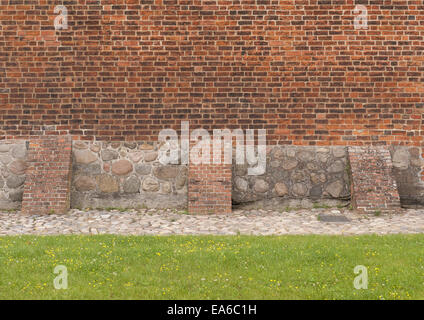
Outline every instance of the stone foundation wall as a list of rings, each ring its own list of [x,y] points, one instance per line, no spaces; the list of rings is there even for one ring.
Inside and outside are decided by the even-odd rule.
[[[158,160],[158,145],[154,143],[132,142],[101,142],[95,143],[79,141],[75,141],[73,145],[73,173],[71,195],[71,207],[76,208],[103,208],[108,207],[131,208],[187,208],[187,166],[173,165],[161,165]]]
[[[0,209],[15,209],[20,207],[21,205],[25,180],[25,174],[27,167],[27,161],[26,163],[27,153],[26,142],[22,140],[14,140],[10,141],[0,141]]]
[[[350,195],[346,148],[342,147],[273,146],[268,148],[266,174],[257,176],[247,176],[247,165],[233,165],[233,202],[237,204],[274,198],[287,199],[348,199]]]
[[[418,177],[421,177],[424,163],[419,147],[408,147],[398,146],[389,148],[391,154],[393,166],[393,171],[397,185],[402,206],[411,207],[424,205],[424,182]]]
[[[89,208],[106,207],[135,208],[139,207],[158,208],[187,208],[187,166],[179,165],[161,165],[158,160],[158,145],[154,143],[134,142],[94,142],[74,141],[72,154],[73,166],[71,193],[71,208]],[[263,176],[247,176],[247,165],[232,165],[232,204],[247,204],[252,203],[285,206],[309,206],[316,201],[322,203],[336,203],[341,200],[350,200],[350,189],[346,147],[269,146],[267,153],[267,169]],[[0,209],[20,209],[27,166],[27,157],[26,140],[6,140],[0,142]],[[424,184],[420,179],[424,162],[417,147],[390,147],[395,178],[397,183],[402,205],[407,206],[424,205]]]

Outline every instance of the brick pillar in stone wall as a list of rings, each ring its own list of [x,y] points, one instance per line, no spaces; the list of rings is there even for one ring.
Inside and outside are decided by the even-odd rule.
[[[215,155],[216,159],[214,159],[213,151],[211,146],[210,153],[210,164],[195,164],[192,158],[189,159],[188,172],[188,212],[191,214],[224,214],[231,213],[232,209],[232,203],[231,199],[232,191],[232,176],[231,163],[227,164],[224,163],[224,152]],[[220,164],[217,159],[221,157]],[[192,141],[190,146],[193,147]]]
[[[351,189],[352,205],[358,212],[365,213],[372,213],[377,211],[384,212],[393,212],[400,209],[400,200],[398,191],[392,168],[393,168],[391,157],[388,147],[376,147],[349,147],[348,150],[351,175]]]
[[[190,162],[188,173],[188,210],[190,214],[220,214],[231,213],[232,209],[231,195],[232,189],[232,179],[231,164],[202,164],[196,165]]]
[[[29,214],[65,213],[69,210],[70,204],[70,188],[72,156],[71,157],[72,145],[72,141],[71,136],[67,135],[55,136],[48,135],[38,137],[30,140],[28,152],[28,165],[24,190],[22,206],[22,213]]]

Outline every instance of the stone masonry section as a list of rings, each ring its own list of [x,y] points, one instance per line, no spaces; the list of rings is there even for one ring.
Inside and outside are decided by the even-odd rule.
[[[24,185],[26,176],[25,175],[27,167],[27,154],[26,141],[22,140],[15,140],[11,141],[5,140],[7,141],[0,141],[0,209],[17,209],[21,206]]]
[[[123,208],[187,208],[187,165],[162,165],[158,159],[158,143],[150,142],[93,142],[76,140],[73,144],[73,173],[71,193],[71,207],[80,209],[116,207]]]
[[[376,212],[394,212],[400,210],[400,199],[393,171],[393,166],[389,149],[386,147],[349,147],[348,151],[351,174],[351,182],[352,206],[359,212],[369,213]]]
[[[47,136],[49,135],[30,140],[28,152],[28,167],[26,173],[26,179],[24,187],[22,206],[22,213],[27,214],[50,214],[55,213],[59,214],[66,213],[70,207],[70,191],[72,141],[71,136]]]
[[[232,189],[232,177],[231,164],[203,164],[197,165],[190,162],[188,173],[188,212],[191,214],[222,214],[231,213],[232,209],[231,193]]]

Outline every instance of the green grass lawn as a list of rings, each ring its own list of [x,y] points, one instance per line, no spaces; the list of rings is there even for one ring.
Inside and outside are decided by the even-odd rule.
[[[108,236],[44,236],[0,237],[0,299],[424,299],[424,235],[364,236],[351,237],[337,236],[295,236],[273,237],[239,236],[230,237],[201,236],[149,237]],[[368,269],[368,289],[356,290],[352,284],[356,274],[352,271],[356,265],[365,265]],[[65,265],[68,271],[68,290],[54,290],[53,281],[57,275],[52,272],[57,265]]]

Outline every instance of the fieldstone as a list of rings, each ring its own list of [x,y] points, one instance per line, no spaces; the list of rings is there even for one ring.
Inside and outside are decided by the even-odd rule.
[[[8,152],[10,149],[10,145],[8,144],[0,144],[0,152]]]
[[[9,199],[12,201],[17,201],[15,202],[22,201],[23,195],[23,190],[17,190],[9,192]]]
[[[405,150],[403,149],[399,149],[395,151],[393,155],[393,166],[398,169],[403,170],[404,170],[408,169],[409,163],[409,153]]]
[[[248,183],[245,179],[238,177],[236,177],[234,181],[236,188],[241,191],[246,192],[248,188]]]
[[[424,161],[422,159],[418,158],[412,158],[410,161],[411,165],[413,166],[420,167],[424,165]]]
[[[314,184],[318,184],[326,182],[326,177],[324,173],[317,173],[313,172],[310,174],[311,182]]]
[[[88,149],[88,147],[86,143],[82,141],[75,141],[73,145],[73,148],[78,149]]]
[[[312,152],[303,150],[297,153],[297,157],[302,161],[306,162],[311,161],[314,159],[314,154]]]
[[[318,166],[315,162],[308,162],[306,166],[307,168],[308,169],[312,171],[316,171],[319,167]]]
[[[141,175],[145,175],[150,174],[151,170],[151,166],[149,165],[141,164],[137,164],[135,168],[137,174]]]
[[[11,151],[12,156],[17,159],[24,159],[26,158],[27,150],[25,145],[23,144],[18,144],[13,147]]]
[[[118,149],[121,145],[121,143],[119,142],[113,142],[109,145],[114,149]]]
[[[96,187],[96,182],[93,178],[83,175],[85,176],[80,176],[75,179],[74,183],[76,190],[81,191],[87,191],[94,190]]]
[[[0,162],[4,164],[5,165],[9,164],[13,159],[12,157],[7,154],[3,155],[1,155],[0,158]]]
[[[134,162],[134,163],[138,163],[142,158],[143,160],[143,153],[141,152],[130,152],[128,156],[130,160]]]
[[[340,181],[334,181],[327,186],[325,190],[333,197],[335,198],[339,197],[344,187],[343,183]]]
[[[344,147],[334,147],[332,150],[334,157],[340,158],[341,157],[345,157],[346,155],[346,148]]]
[[[97,176],[96,181],[97,179],[97,184],[101,192],[105,193],[109,193],[118,192],[119,190],[119,186],[118,181],[112,176],[107,174],[104,174]]]
[[[153,191],[158,191],[159,187],[159,182],[153,178],[151,177],[147,177],[143,180],[142,184],[142,188],[144,191],[155,192]]]
[[[150,162],[156,160],[157,156],[158,156],[158,152],[154,151],[150,152],[146,152],[144,155],[144,161],[146,162]]]
[[[253,189],[257,192],[260,193],[264,193],[268,191],[269,189],[269,185],[266,181],[261,179],[257,179],[255,182]]]
[[[77,149],[78,150],[74,150],[73,152],[75,159],[76,162],[82,164],[89,164],[94,162],[97,160],[97,156],[90,151],[91,150],[85,149],[81,150]]]
[[[306,181],[308,177],[307,173],[304,171],[294,171],[291,176],[291,179],[295,182],[297,182]]]
[[[317,153],[317,158],[320,162],[325,163],[326,163],[329,157],[329,155],[325,153]]]
[[[295,168],[296,168],[297,164],[298,166],[298,161],[297,161],[293,159],[286,159],[288,160],[283,160],[283,161],[282,165],[283,169],[287,170],[291,170]]]
[[[321,186],[313,186],[310,190],[309,195],[310,193],[310,196],[314,198],[318,198],[320,197],[322,193],[322,189]]]
[[[236,164],[235,167],[235,175],[239,176],[243,176],[247,175],[248,171],[248,167],[245,163],[244,165],[240,164]]]
[[[110,172],[111,165],[109,164],[111,163],[104,163],[103,166],[103,170],[106,172]]]
[[[284,155],[284,152],[282,148],[278,147],[276,147],[274,153],[273,151],[273,155],[275,159],[279,159],[279,160],[283,159]]]
[[[74,173],[79,174],[84,173],[82,174],[89,175],[97,175],[101,173],[101,165],[98,163],[90,163],[92,164],[80,165],[75,164],[74,163],[73,168]]]
[[[330,166],[327,170],[329,171],[327,172],[333,173],[342,172],[344,170],[345,166],[343,162],[339,160],[337,161],[336,161],[332,164]]]
[[[140,145],[140,149],[143,150],[153,150],[154,148],[154,146],[150,144],[146,143],[142,143],[144,144]]]
[[[165,182],[161,184],[161,189],[160,193],[163,194],[167,194],[171,193],[172,189],[171,183],[169,182]]]
[[[90,146],[90,150],[93,152],[97,153],[101,150],[101,146],[97,144],[93,144]]]
[[[133,176],[132,176],[125,181],[123,185],[123,189],[125,193],[138,193],[140,189],[140,181],[137,177]]]
[[[281,162],[278,160],[274,160],[270,162],[271,167],[276,168],[280,167],[281,166]]]
[[[408,150],[412,158],[419,158],[420,156],[420,149],[415,147],[411,148]]]
[[[162,180],[166,180],[175,178],[178,174],[180,169],[178,168],[180,167],[176,166],[167,165],[165,166],[154,167],[153,170],[153,174],[158,178]]]
[[[7,180],[6,183],[9,188],[15,188],[19,187],[25,183],[26,178],[27,177],[23,176],[10,175]]]
[[[287,156],[291,158],[294,158],[295,157],[297,148],[288,148],[286,151]]]
[[[123,160],[119,160],[112,164],[112,165],[111,169],[113,174],[121,176],[129,174],[133,169],[133,166],[130,161],[129,161],[125,159],[121,159]]]
[[[302,183],[295,183],[292,188],[294,194],[298,196],[302,196],[306,195],[306,194],[308,190],[306,185]]]
[[[114,150],[106,149],[101,152],[101,156],[103,161],[109,161],[113,160],[118,159],[119,154],[118,153],[118,152]]]
[[[135,149],[137,147],[137,143],[135,142],[124,142],[124,146],[130,149]]]
[[[26,162],[23,160],[16,160],[11,163],[10,163],[8,167],[10,172],[11,172],[16,175],[21,175],[25,173],[27,166]]]
[[[2,189],[4,185],[4,181],[2,177],[0,175],[0,189]]]
[[[180,172],[176,178],[175,183],[177,191],[178,190],[182,189],[185,185],[187,180],[187,169],[186,167],[182,167],[180,171]]]
[[[274,192],[280,197],[288,194],[288,190],[287,186],[283,183],[281,182],[279,182],[275,184],[274,188]]]

